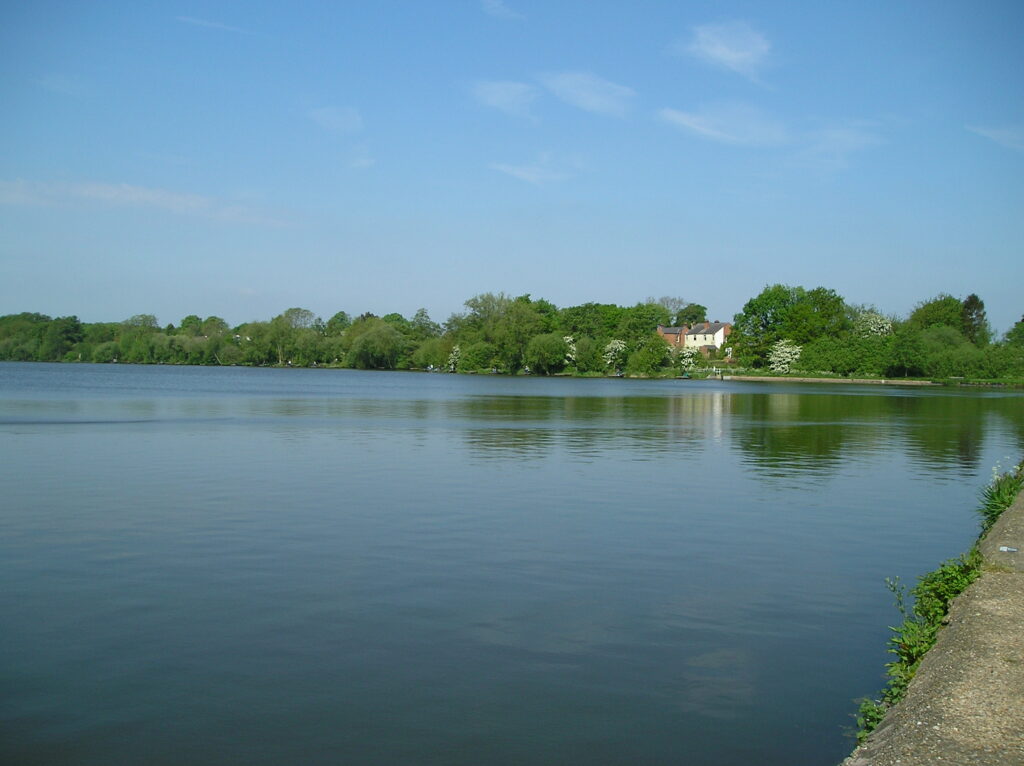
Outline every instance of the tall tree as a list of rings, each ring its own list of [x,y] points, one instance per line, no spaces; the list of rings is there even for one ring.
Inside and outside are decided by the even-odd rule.
[[[973,292],[964,299],[961,310],[962,332],[967,339],[976,345],[981,346],[987,345],[991,339],[991,330],[987,319],[984,302]]]
[[[702,305],[694,303],[689,303],[676,312],[675,317],[675,324],[678,326],[687,326],[702,322],[707,321],[707,308]]]
[[[936,326],[947,326],[962,331],[963,325],[963,304],[956,298],[948,294],[941,294],[931,299],[917,304],[908,318],[908,324],[920,330]]]

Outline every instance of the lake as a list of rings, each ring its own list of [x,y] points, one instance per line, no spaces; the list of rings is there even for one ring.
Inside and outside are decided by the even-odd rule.
[[[978,530],[975,499],[998,461],[1012,462],[1024,455],[1024,397],[1018,392],[935,388],[466,376],[354,371],[1,363],[0,368],[0,614],[0,761],[22,764],[639,764],[834,764],[851,749],[856,698],[877,693],[883,683],[888,626],[899,620],[883,578],[912,579],[971,546]]]

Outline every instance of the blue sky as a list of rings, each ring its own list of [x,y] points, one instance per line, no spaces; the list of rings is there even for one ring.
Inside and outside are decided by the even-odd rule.
[[[337,311],[411,314],[422,305],[440,322],[480,292],[530,293],[565,307],[592,300],[630,305],[648,296],[677,295],[709,306],[711,318],[727,320],[768,283],[833,287],[849,301],[904,315],[919,301],[943,292],[981,295],[995,329],[1004,331],[1024,314],[1024,8],[1021,2],[579,2],[496,0],[287,3],[61,2],[4,3],[0,21],[0,313],[32,311],[105,322],[153,312],[163,324],[191,314],[224,316],[232,325],[301,306],[327,318]]]

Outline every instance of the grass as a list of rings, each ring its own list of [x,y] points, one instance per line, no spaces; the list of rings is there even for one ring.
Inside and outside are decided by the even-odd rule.
[[[938,633],[952,601],[980,576],[982,559],[976,543],[969,552],[943,563],[939,568],[920,577],[909,593],[913,600],[913,607],[907,608],[907,588],[896,578],[886,580],[886,585],[895,597],[895,604],[904,621],[897,627],[889,626],[892,633],[888,641],[888,651],[897,658],[886,665],[888,680],[878,699],[864,699],[860,703],[856,717],[858,727],[857,740],[860,744],[881,722],[887,710],[902,699],[924,656],[935,643]],[[993,471],[993,479],[980,493],[981,504],[977,510],[980,517],[982,529],[979,539],[987,533],[1002,512],[1012,504],[1024,485],[1024,465],[1016,465],[1003,474],[998,465]]]

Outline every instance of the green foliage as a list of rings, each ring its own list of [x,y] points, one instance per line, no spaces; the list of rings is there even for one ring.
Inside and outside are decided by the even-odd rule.
[[[113,361],[173,364],[232,364],[294,366],[346,365],[390,369],[418,368],[517,371],[527,364],[538,371],[556,371],[559,363],[540,361],[543,347],[555,348],[554,340],[536,341],[532,358],[528,352],[535,339],[547,335],[574,338],[574,348],[564,361],[568,371],[582,375],[628,372],[635,375],[659,375],[680,360],[662,354],[662,344],[650,340],[658,324],[693,324],[706,319],[706,307],[668,295],[626,307],[610,304],[587,303],[562,309],[527,294],[512,298],[503,293],[482,293],[465,301],[466,312],[452,315],[442,327],[421,307],[410,320],[396,312],[379,317],[368,311],[354,320],[342,310],[325,322],[305,308],[290,308],[270,320],[245,323],[231,330],[221,317],[191,314],[161,329],[155,316],[141,313],[119,323],[83,323],[76,317],[52,317],[34,313],[0,316],[0,361]],[[886,318],[870,307],[849,307],[835,291],[821,287],[807,289],[776,284],[750,299],[737,317],[728,345],[734,349],[730,364],[751,367],[767,366],[770,347],[782,339],[791,339],[804,349],[792,369],[811,374],[1017,381],[1024,378],[1024,318],[999,342],[992,343],[982,301],[973,294],[962,302],[946,294],[918,305],[907,322]],[[448,363],[456,345],[460,349],[458,365]]]
[[[629,354],[626,364],[626,372],[631,375],[650,376],[661,370],[669,361],[669,346],[658,334],[652,333],[640,339],[634,346],[633,351]]]
[[[367,329],[354,340],[348,353],[346,361],[348,366],[360,369],[395,369],[401,356],[405,349],[405,341],[401,333],[392,326],[382,320],[369,320]]]
[[[1010,507],[1024,486],[1024,466],[1019,465],[1011,468],[1009,472],[1000,474],[998,467],[994,470],[993,480],[981,491],[981,504],[978,509],[982,522],[982,530],[983,534],[989,530],[1004,510]]]
[[[671,319],[669,311],[662,305],[655,303],[643,303],[624,310],[622,316],[616,329],[615,336],[623,339],[628,343],[638,343],[654,333],[659,325],[668,325]]]
[[[461,349],[457,364],[457,371],[462,372],[468,372],[489,370],[494,367],[497,354],[497,350],[494,345],[485,341],[480,341]]]
[[[453,345],[450,339],[436,337],[432,337],[424,340],[411,355],[411,363],[414,368],[421,369],[444,369],[453,349]]]
[[[1006,344],[1015,347],[1024,348],[1024,315],[1021,320],[1014,324],[1012,328],[1006,332],[1005,337]]]
[[[977,295],[972,293],[965,298],[962,304],[961,311],[962,333],[972,343],[979,346],[987,345],[991,339],[991,330],[987,318],[984,303]]]
[[[886,586],[894,594],[896,606],[903,619],[899,626],[890,628],[893,632],[888,642],[889,652],[897,658],[886,665],[888,680],[879,700],[864,699],[858,708],[857,721],[859,729],[857,737],[860,743],[880,723],[886,711],[902,699],[926,652],[935,644],[938,632],[953,600],[981,575],[982,557],[975,545],[968,553],[944,562],[939,568],[920,577],[910,593],[913,599],[912,609],[906,606],[906,589],[897,578],[886,580]],[[994,469],[993,481],[982,491],[982,504],[979,509],[984,535],[1002,512],[1012,504],[1024,485],[1023,467],[1019,465],[1000,475],[999,468]]]
[[[547,375],[561,371],[566,366],[566,355],[568,351],[568,345],[562,336],[557,333],[548,333],[535,336],[530,340],[525,353],[525,360],[530,369],[537,374]]]
[[[340,336],[352,323],[351,317],[345,311],[339,311],[328,320],[325,326],[325,331],[327,335],[334,336]]]
[[[194,314],[184,317],[179,324],[179,332],[184,335],[196,336],[202,334],[202,319],[198,316]]]
[[[960,332],[963,325],[963,306],[959,300],[948,294],[941,294],[936,297],[918,304],[911,313],[907,322],[913,327],[921,330],[937,326],[944,326],[954,328]]]
[[[776,342],[787,339],[801,345],[810,343],[821,338],[840,338],[850,330],[852,311],[834,290],[818,287],[811,290],[777,284],[765,288],[759,295],[749,301],[734,319],[734,335],[730,342],[740,347],[739,353],[753,355],[758,366],[767,363],[769,350]]]
[[[702,305],[694,303],[689,303],[678,311],[675,316],[674,323],[677,326],[689,326],[701,322],[707,321],[707,308]]]
[[[614,304],[608,304],[586,303],[579,306],[562,309],[559,314],[560,327],[563,331],[576,337],[591,337],[598,341],[610,339],[622,320],[626,310]]]
[[[602,345],[592,337],[586,336],[576,337],[575,369],[581,373],[598,373],[603,371],[605,366],[604,361],[601,356],[603,349]]]
[[[428,311],[424,308],[420,308],[416,312],[410,324],[410,328],[414,337],[419,340],[438,337],[441,333],[441,327],[429,317]]]

